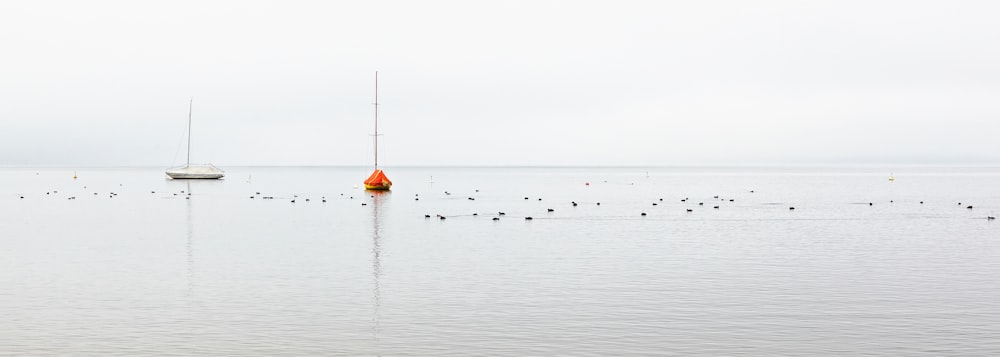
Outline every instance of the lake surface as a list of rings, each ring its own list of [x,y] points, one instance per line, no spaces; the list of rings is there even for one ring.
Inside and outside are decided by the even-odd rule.
[[[229,167],[224,181],[166,180],[162,168],[76,169],[56,169],[4,168],[0,176],[0,355],[756,355],[1000,355],[1000,221],[986,218],[1000,213],[1000,168],[916,167],[895,169],[895,183],[882,168],[385,168],[394,190],[373,196],[357,188],[371,168],[285,168]]]

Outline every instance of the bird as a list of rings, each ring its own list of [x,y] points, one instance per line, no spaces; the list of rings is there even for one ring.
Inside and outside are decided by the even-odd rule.
[[[655,202],[651,204],[654,206],[656,206],[659,205]]]
[[[554,209],[550,208],[546,210],[549,212],[554,212]]]
[[[965,208],[969,209],[973,209],[973,207],[974,206],[970,205]]]
[[[426,218],[430,218],[430,215],[429,214],[425,214],[424,217]]]
[[[498,221],[501,220],[497,217],[493,217],[492,220],[494,221]]]
[[[502,216],[506,214],[507,213],[500,211],[502,212],[498,212],[498,215]]]
[[[529,216],[525,217],[525,220],[533,220],[533,218],[534,217]]]
[[[572,204],[574,207],[578,205],[574,200],[572,203]]]
[[[789,207],[789,210],[793,210],[796,208],[794,207]]]
[[[698,205],[700,205],[700,206],[705,204],[702,203],[704,202],[699,202]]]
[[[686,209],[687,212],[693,212],[693,209]]]
[[[645,216],[648,214],[644,212],[643,213],[642,211],[641,216]]]
[[[444,216],[439,216],[440,221],[441,220],[445,220],[447,218]]]
[[[719,206],[717,205],[712,208],[716,209],[719,209]]]
[[[993,220],[997,217],[993,216],[988,216],[987,219],[989,220]]]

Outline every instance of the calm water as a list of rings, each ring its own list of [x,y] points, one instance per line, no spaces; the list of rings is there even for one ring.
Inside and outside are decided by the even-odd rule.
[[[0,354],[23,355],[554,355],[1000,355],[1000,221],[985,218],[1000,213],[1000,168],[896,168],[894,183],[882,169],[845,168],[591,168],[388,168],[394,191],[373,197],[354,187],[371,171],[366,168],[230,168],[222,181],[170,181],[159,168],[82,169],[74,181],[72,169],[0,169]]]

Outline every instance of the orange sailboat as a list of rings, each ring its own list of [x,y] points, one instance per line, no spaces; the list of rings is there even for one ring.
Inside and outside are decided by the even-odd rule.
[[[367,190],[389,190],[392,184],[383,171],[378,168],[378,98],[378,81],[377,70],[375,76],[375,118],[374,149],[375,164],[373,173],[364,181],[364,185]]]

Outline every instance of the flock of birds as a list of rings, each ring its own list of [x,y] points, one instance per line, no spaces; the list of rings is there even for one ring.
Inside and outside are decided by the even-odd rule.
[[[721,201],[735,202],[735,199],[720,198],[720,196],[716,195],[712,198]],[[498,211],[497,216],[492,218],[493,221],[499,221],[501,216],[505,216],[506,212]],[[665,199],[659,197],[658,202],[653,202],[651,206],[658,206]],[[445,215],[438,214],[434,216],[441,220],[448,219]],[[579,203],[575,201],[571,201],[570,204],[574,207],[579,206]],[[995,220],[996,216],[991,215],[987,216],[987,220]],[[685,197],[679,201],[682,202],[688,202],[691,198]],[[694,208],[685,208],[686,212],[694,212]],[[533,216],[525,216],[524,220],[533,220]],[[716,210],[720,209],[720,205],[713,205],[712,208]],[[645,212],[640,212],[639,215],[643,217],[649,215]],[[547,212],[551,213],[556,210],[552,208],[547,208]],[[705,206],[705,202],[697,202],[698,206]],[[788,210],[792,211],[796,209],[794,206],[789,206]],[[970,210],[974,208],[971,204],[965,207]],[[431,218],[431,215],[425,213],[424,218]],[[875,202],[868,202],[868,206],[873,206]],[[451,192],[445,191],[445,195],[451,195]],[[468,197],[468,200],[475,200],[475,197]],[[596,202],[597,207],[601,205],[601,202]],[[473,213],[472,216],[478,216],[478,213]],[[962,202],[958,202],[958,206],[962,206]],[[524,200],[529,200],[529,197],[524,197]],[[750,190],[749,193],[754,193],[754,190]],[[542,201],[542,198],[538,198],[537,201]],[[919,204],[924,204],[924,201],[920,201]],[[890,203],[894,203],[894,200],[890,200]]]
[[[254,199],[273,200],[276,196],[263,195],[258,191],[248,197]],[[178,192],[171,192],[166,194],[189,199],[192,197],[192,193],[181,190]],[[721,198],[717,194],[712,198],[721,202],[735,202],[735,199],[729,198]],[[492,218],[493,221],[499,221],[501,217],[506,216],[506,212],[498,211],[495,217]],[[51,196],[59,194],[58,189],[45,192],[45,196]],[[299,199],[299,195],[291,195],[290,203],[296,203]],[[115,198],[119,194],[110,190],[107,194],[109,198]],[[658,201],[652,202],[651,206],[658,206],[665,200],[659,197]],[[447,216],[440,214],[434,216],[441,220],[447,219]],[[354,199],[355,197],[341,193],[340,196],[349,199]],[[327,196],[321,196],[320,200],[323,204],[327,202]],[[569,201],[574,208],[581,204],[575,201]],[[987,215],[986,220],[994,220],[997,218],[993,215]],[[683,203],[690,201],[690,198],[686,197],[679,201]],[[965,209],[974,210],[974,205],[966,205]],[[76,200],[77,196],[68,196],[66,200]],[[720,209],[720,205],[714,204],[711,208],[716,210]],[[524,220],[534,220],[533,216],[525,216]],[[467,200],[473,201],[477,198],[468,195]],[[547,208],[546,212],[551,213],[556,210],[553,208]],[[22,200],[26,198],[23,194],[18,194],[18,198]],[[419,194],[415,194],[414,200],[419,201],[420,199]],[[647,212],[640,212],[639,215],[643,217],[647,216]],[[685,208],[686,212],[693,212],[694,208]],[[451,196],[452,192],[444,191],[445,196]],[[99,196],[100,192],[92,192],[92,196]],[[705,202],[698,202],[697,206],[705,206]],[[311,198],[302,198],[306,202],[310,202]],[[795,210],[795,206],[789,206],[788,210]],[[425,214],[424,218],[431,218],[431,214]],[[361,206],[367,206],[367,202],[361,202]],[[875,202],[868,202],[868,206],[873,206]],[[156,194],[156,190],[151,190],[150,194]],[[600,206],[601,202],[595,202],[595,206]],[[524,200],[530,200],[530,197],[523,197]],[[472,216],[478,216],[478,213],[473,213]],[[83,190],[87,190],[87,186],[83,186]],[[962,206],[962,202],[958,202],[957,205]],[[537,201],[542,201],[542,198],[537,198]],[[924,201],[920,201],[919,204],[924,204]],[[756,191],[750,190],[750,194]],[[889,203],[895,203],[891,199]],[[375,198],[374,194],[369,197]],[[475,192],[480,192],[477,188]]]

